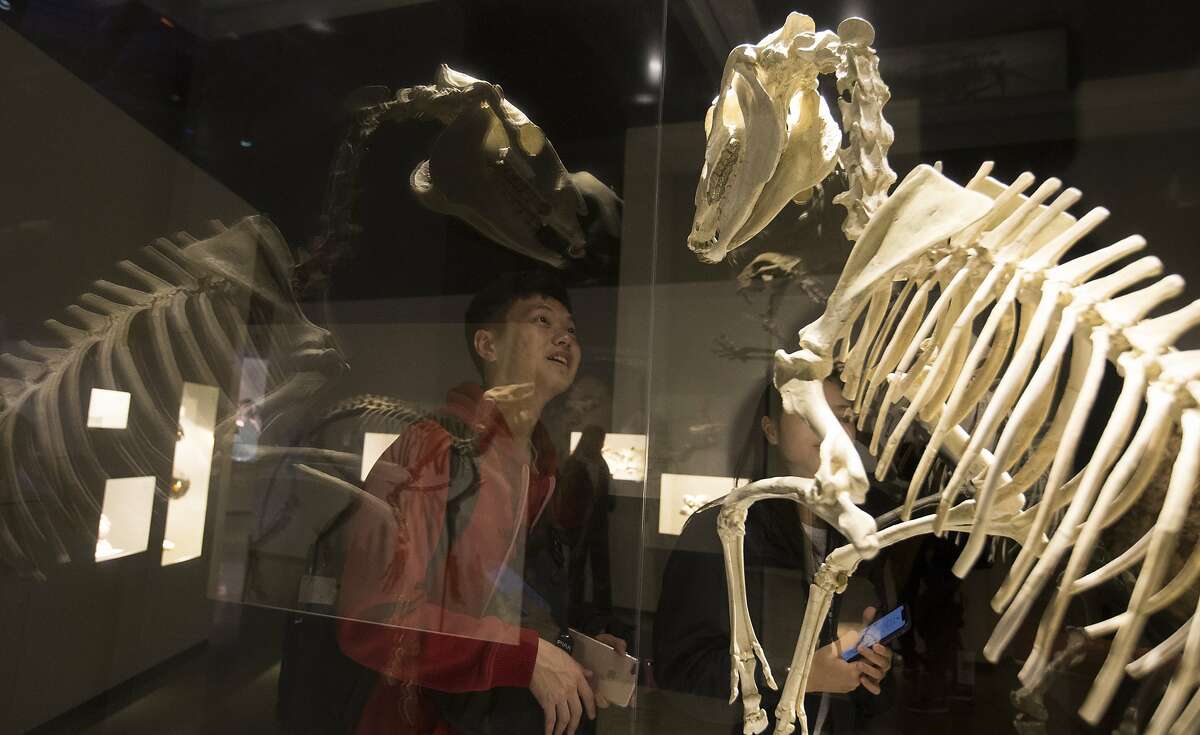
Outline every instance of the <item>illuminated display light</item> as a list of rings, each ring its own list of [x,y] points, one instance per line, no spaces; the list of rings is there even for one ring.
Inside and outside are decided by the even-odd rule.
[[[90,395],[87,422],[88,428],[117,429],[126,429],[130,404],[130,393],[122,391],[93,388]]]
[[[660,84],[662,77],[663,65],[661,57],[657,53],[653,53],[648,60],[647,69],[649,82],[654,85]]]
[[[371,469],[383,453],[399,436],[399,434],[366,432],[363,439],[363,447],[361,469],[361,478],[364,482]]]
[[[269,373],[269,367],[265,359],[243,356],[239,386],[239,399],[234,422],[237,429],[234,439],[232,454],[235,461],[251,461],[258,453],[258,443],[263,423],[258,413],[258,403],[266,394],[266,380]]]
[[[660,498],[658,530],[660,534],[677,535],[682,531],[684,524],[693,513],[705,504],[728,493],[737,487],[747,484],[749,480],[726,477],[673,474],[665,473],[661,476],[660,487]]]
[[[164,544],[162,555],[162,566],[186,561],[200,556],[202,548],[214,443],[214,432],[219,394],[218,388],[192,383],[184,383],[179,414],[180,436],[176,444],[170,489],[165,536],[174,543],[171,549]]]
[[[647,438],[644,434],[616,434],[610,433],[606,435],[601,454],[609,468],[612,478],[618,480],[641,482],[645,477]],[[571,432],[570,437],[570,451],[574,451],[581,437],[581,432]]]
[[[155,476],[113,478],[106,481],[101,515],[99,521],[95,551],[95,561],[105,561],[142,552],[148,548],[151,519],[155,495]]]

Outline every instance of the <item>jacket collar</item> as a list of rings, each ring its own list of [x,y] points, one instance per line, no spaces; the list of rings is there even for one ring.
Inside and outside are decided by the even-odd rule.
[[[493,447],[505,454],[517,457],[522,456],[503,414],[494,401],[486,397],[481,386],[474,383],[464,383],[448,391],[446,402],[448,413],[466,422],[476,433],[481,453]],[[552,476],[557,468],[557,456],[548,432],[540,421],[535,426],[530,439],[537,457],[534,470],[540,475]]]

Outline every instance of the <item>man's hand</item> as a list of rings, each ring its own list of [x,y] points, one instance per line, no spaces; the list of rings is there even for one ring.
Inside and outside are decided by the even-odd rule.
[[[808,692],[850,693],[860,686],[875,695],[881,694],[880,683],[892,666],[892,650],[879,644],[869,647],[859,646],[860,658],[850,664],[841,659],[841,653],[857,643],[861,634],[861,630],[853,630],[844,634],[836,641],[816,651],[806,688]],[[876,612],[872,606],[863,610],[863,628],[873,620]]]
[[[595,639],[615,649],[618,654],[624,656],[627,652],[627,645],[626,641],[618,637],[608,633],[601,633],[595,636]]]
[[[530,685],[530,690],[544,711],[545,735],[574,735],[585,709],[590,720],[595,718],[595,700],[587,679],[588,673],[566,653],[551,642],[539,638],[537,655]]]

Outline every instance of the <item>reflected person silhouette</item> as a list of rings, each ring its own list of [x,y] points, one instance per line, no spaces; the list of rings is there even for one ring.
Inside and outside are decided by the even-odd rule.
[[[553,447],[540,419],[545,403],[569,389],[582,359],[567,292],[551,273],[535,271],[502,276],[475,296],[466,312],[464,337],[483,383],[461,385],[450,392],[440,417],[414,424],[385,451],[366,479],[367,495],[354,516],[338,605],[340,645],[346,655],[381,674],[357,724],[355,733],[430,733],[573,732],[607,702],[595,696],[582,668],[570,657],[565,615],[566,553],[546,511],[554,492],[556,462]]]
[[[560,472],[560,485],[555,502],[555,517],[566,532],[570,548],[568,571],[569,620],[576,629],[589,629],[591,622],[609,617],[612,613],[608,516],[613,509],[613,501],[609,494],[611,474],[602,454],[606,433],[600,426],[588,425],[582,432],[578,443]],[[585,602],[589,568],[592,586],[591,605]]]

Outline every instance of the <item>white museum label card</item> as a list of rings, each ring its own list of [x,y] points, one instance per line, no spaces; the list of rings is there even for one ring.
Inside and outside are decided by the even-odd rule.
[[[736,488],[747,484],[749,480],[726,477],[663,473],[660,480],[659,533],[667,535],[679,535],[687,519],[699,508],[705,504],[728,493]]]

